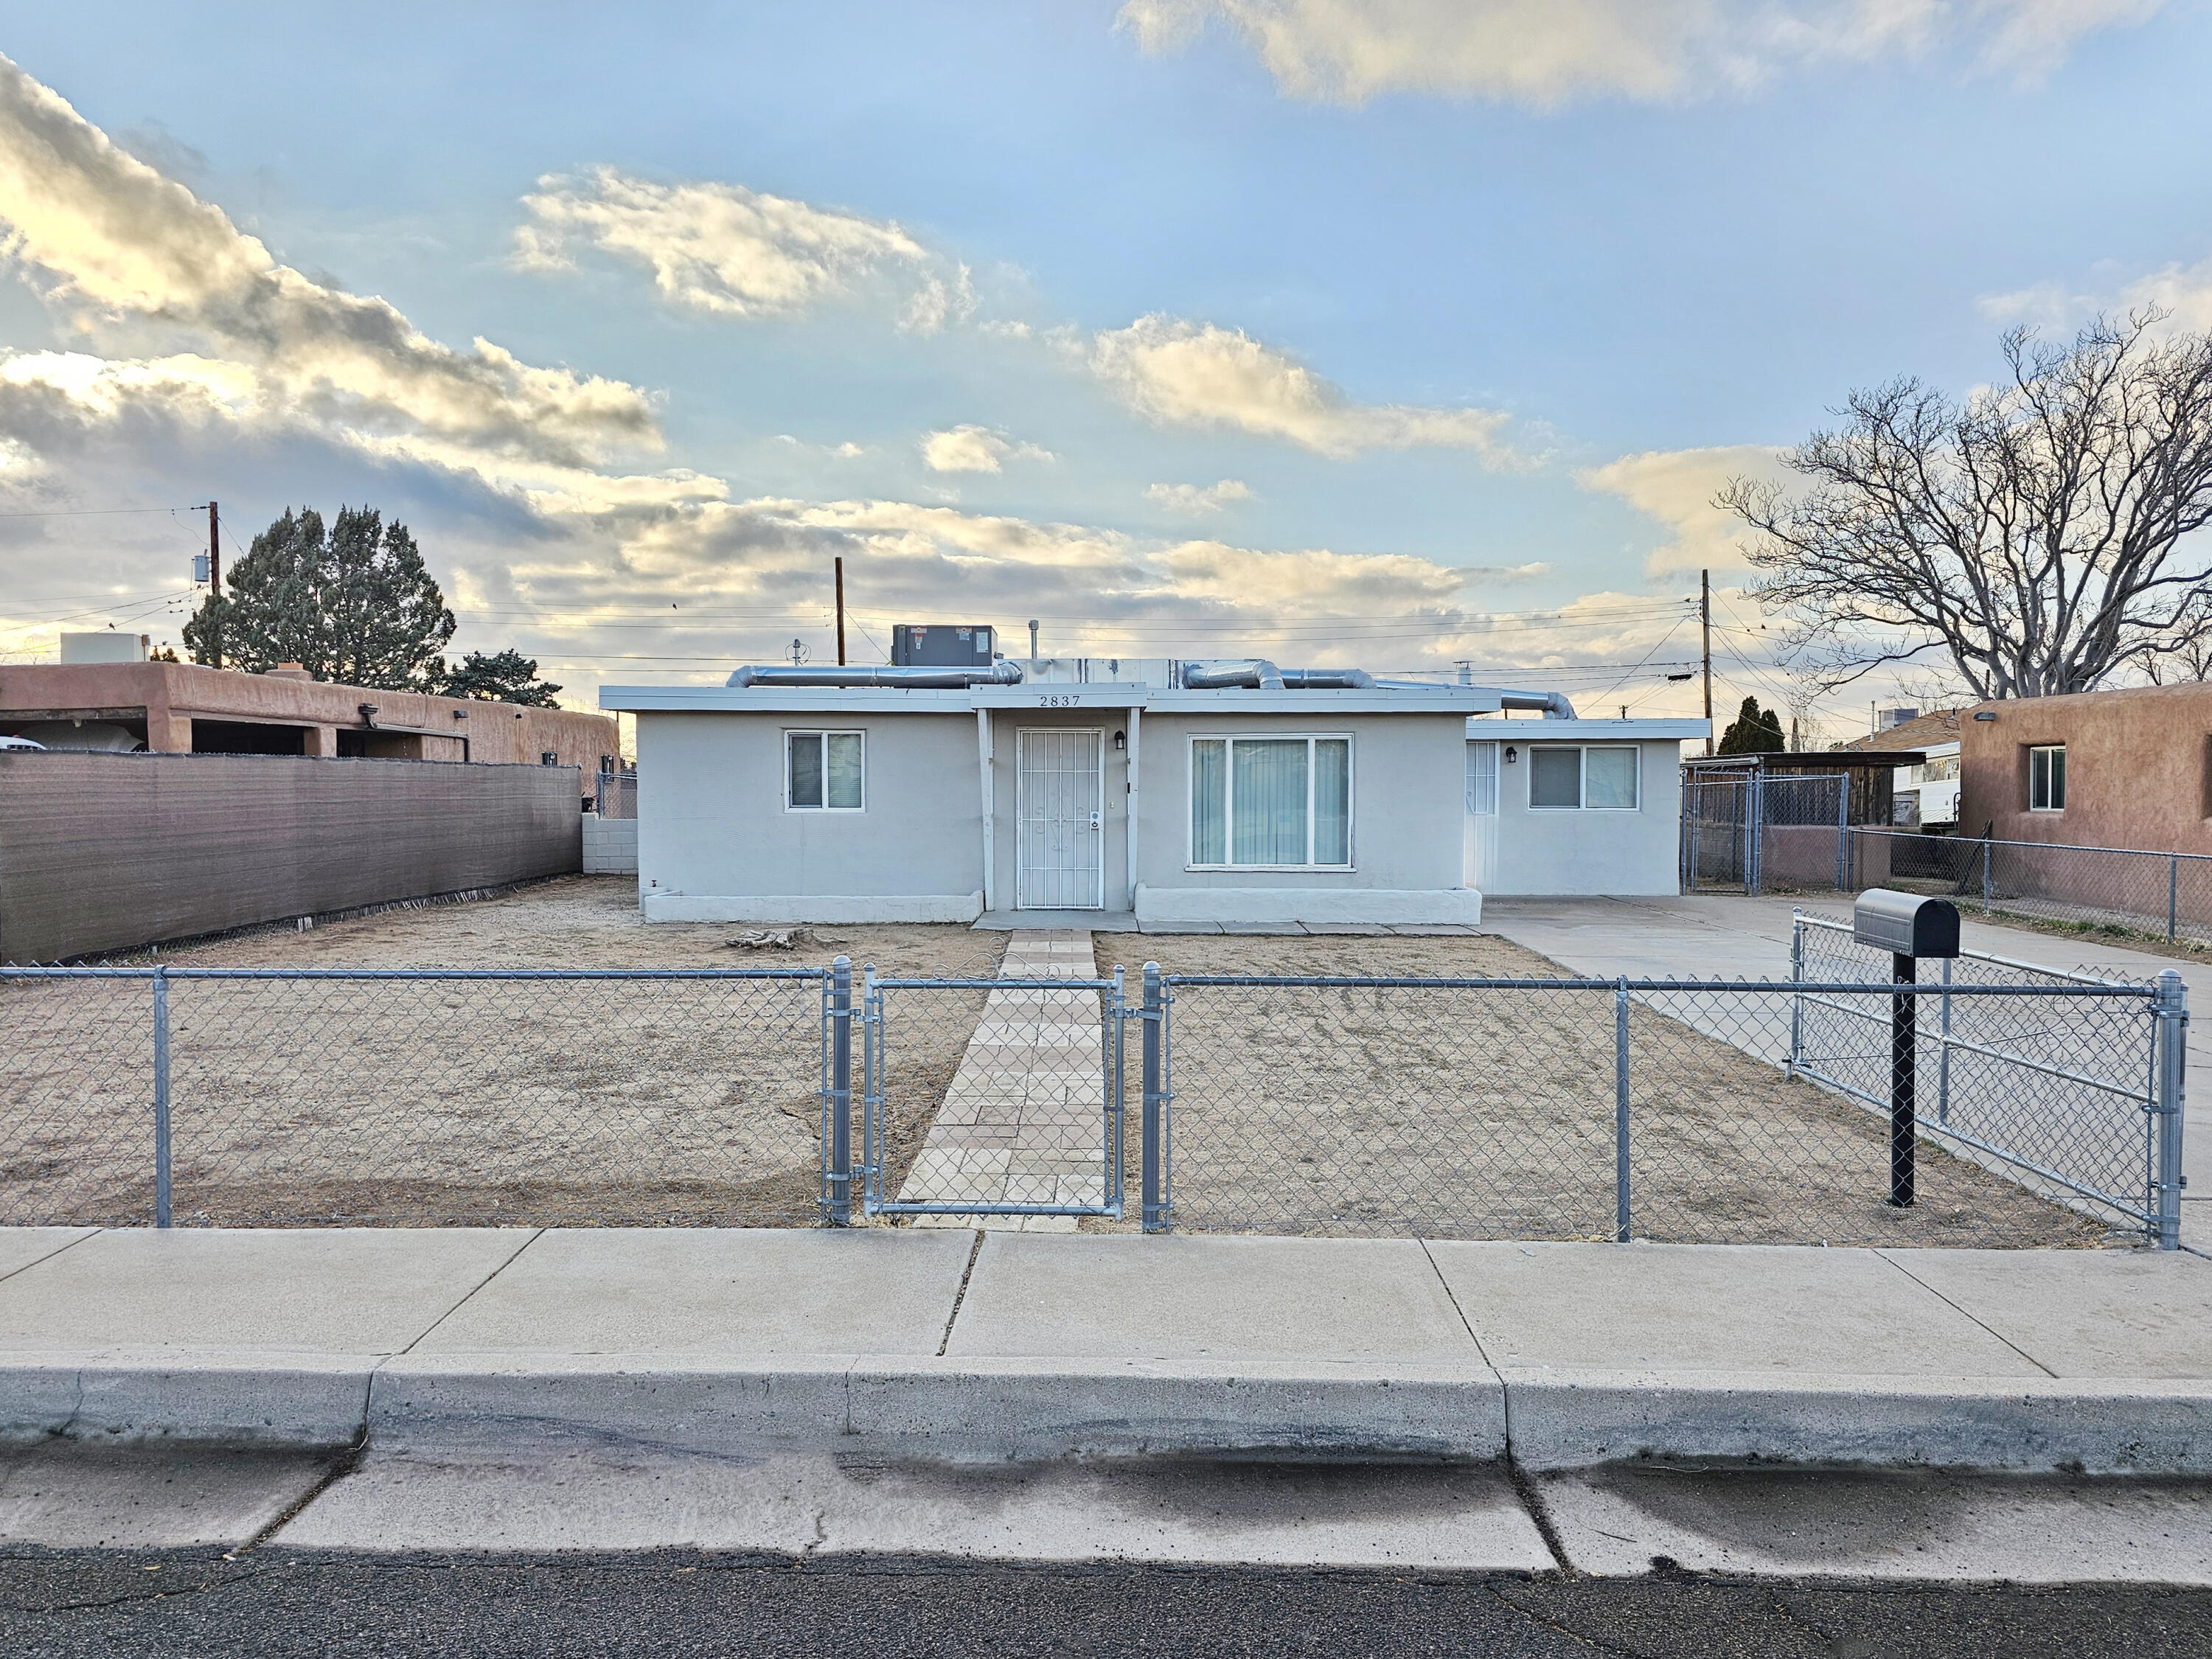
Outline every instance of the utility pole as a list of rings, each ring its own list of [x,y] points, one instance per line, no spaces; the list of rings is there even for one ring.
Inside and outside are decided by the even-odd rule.
[[[847,665],[844,592],[842,556],[834,559],[836,617],[836,661],[841,667]]]
[[[210,547],[209,560],[210,599],[219,599],[222,592],[222,580],[218,503],[212,498],[208,505]],[[220,623],[212,617],[212,666],[219,670],[222,667],[222,641]]]
[[[1714,753],[1714,742],[1711,729],[1713,714],[1711,637],[1710,570],[1701,570],[1700,615],[1701,618],[1704,699],[1704,714],[1709,727],[1705,743],[1705,754],[1710,757]]]

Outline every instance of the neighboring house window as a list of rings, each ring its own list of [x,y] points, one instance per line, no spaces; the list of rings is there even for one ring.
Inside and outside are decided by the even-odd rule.
[[[789,810],[860,811],[863,806],[863,735],[856,732],[787,732],[787,804]]]
[[[1256,738],[1196,737],[1191,743],[1191,864],[1199,867],[1348,867],[1350,864],[1350,738],[1340,735]]]
[[[2066,805],[2066,773],[2064,744],[2032,747],[2029,750],[2029,806],[2032,811],[2060,811]]]
[[[1498,811],[1498,795],[1499,743],[1494,742],[1474,742],[1468,744],[1466,775],[1466,810],[1470,815],[1492,816]]]
[[[1541,810],[1571,809],[1632,811],[1638,807],[1638,750],[1635,745],[1532,746],[1530,750],[1529,806]]]

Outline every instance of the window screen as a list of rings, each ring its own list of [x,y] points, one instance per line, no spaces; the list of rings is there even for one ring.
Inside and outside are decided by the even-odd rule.
[[[1572,748],[1532,748],[1529,752],[1530,771],[1530,805],[1534,808],[1577,808],[1582,805],[1581,773],[1582,750]]]
[[[787,732],[787,802],[792,808],[856,811],[863,806],[863,740],[860,732]]]
[[[1467,745],[1466,810],[1470,815],[1494,816],[1498,809],[1498,778],[1499,744],[1493,742],[1475,742]]]
[[[1593,809],[1633,810],[1638,805],[1638,750],[1632,746],[1590,747],[1584,751],[1584,806]]]

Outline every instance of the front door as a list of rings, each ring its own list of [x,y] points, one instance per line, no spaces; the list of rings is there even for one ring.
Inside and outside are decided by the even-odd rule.
[[[1018,824],[1016,906],[1024,909],[1090,909],[1103,908],[1103,730],[1049,727],[1017,731],[1017,815]]]

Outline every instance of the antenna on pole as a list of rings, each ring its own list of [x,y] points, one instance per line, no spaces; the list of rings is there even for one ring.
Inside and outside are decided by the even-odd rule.
[[[836,620],[836,659],[839,666],[847,665],[847,654],[844,591],[842,556],[834,559]]]

